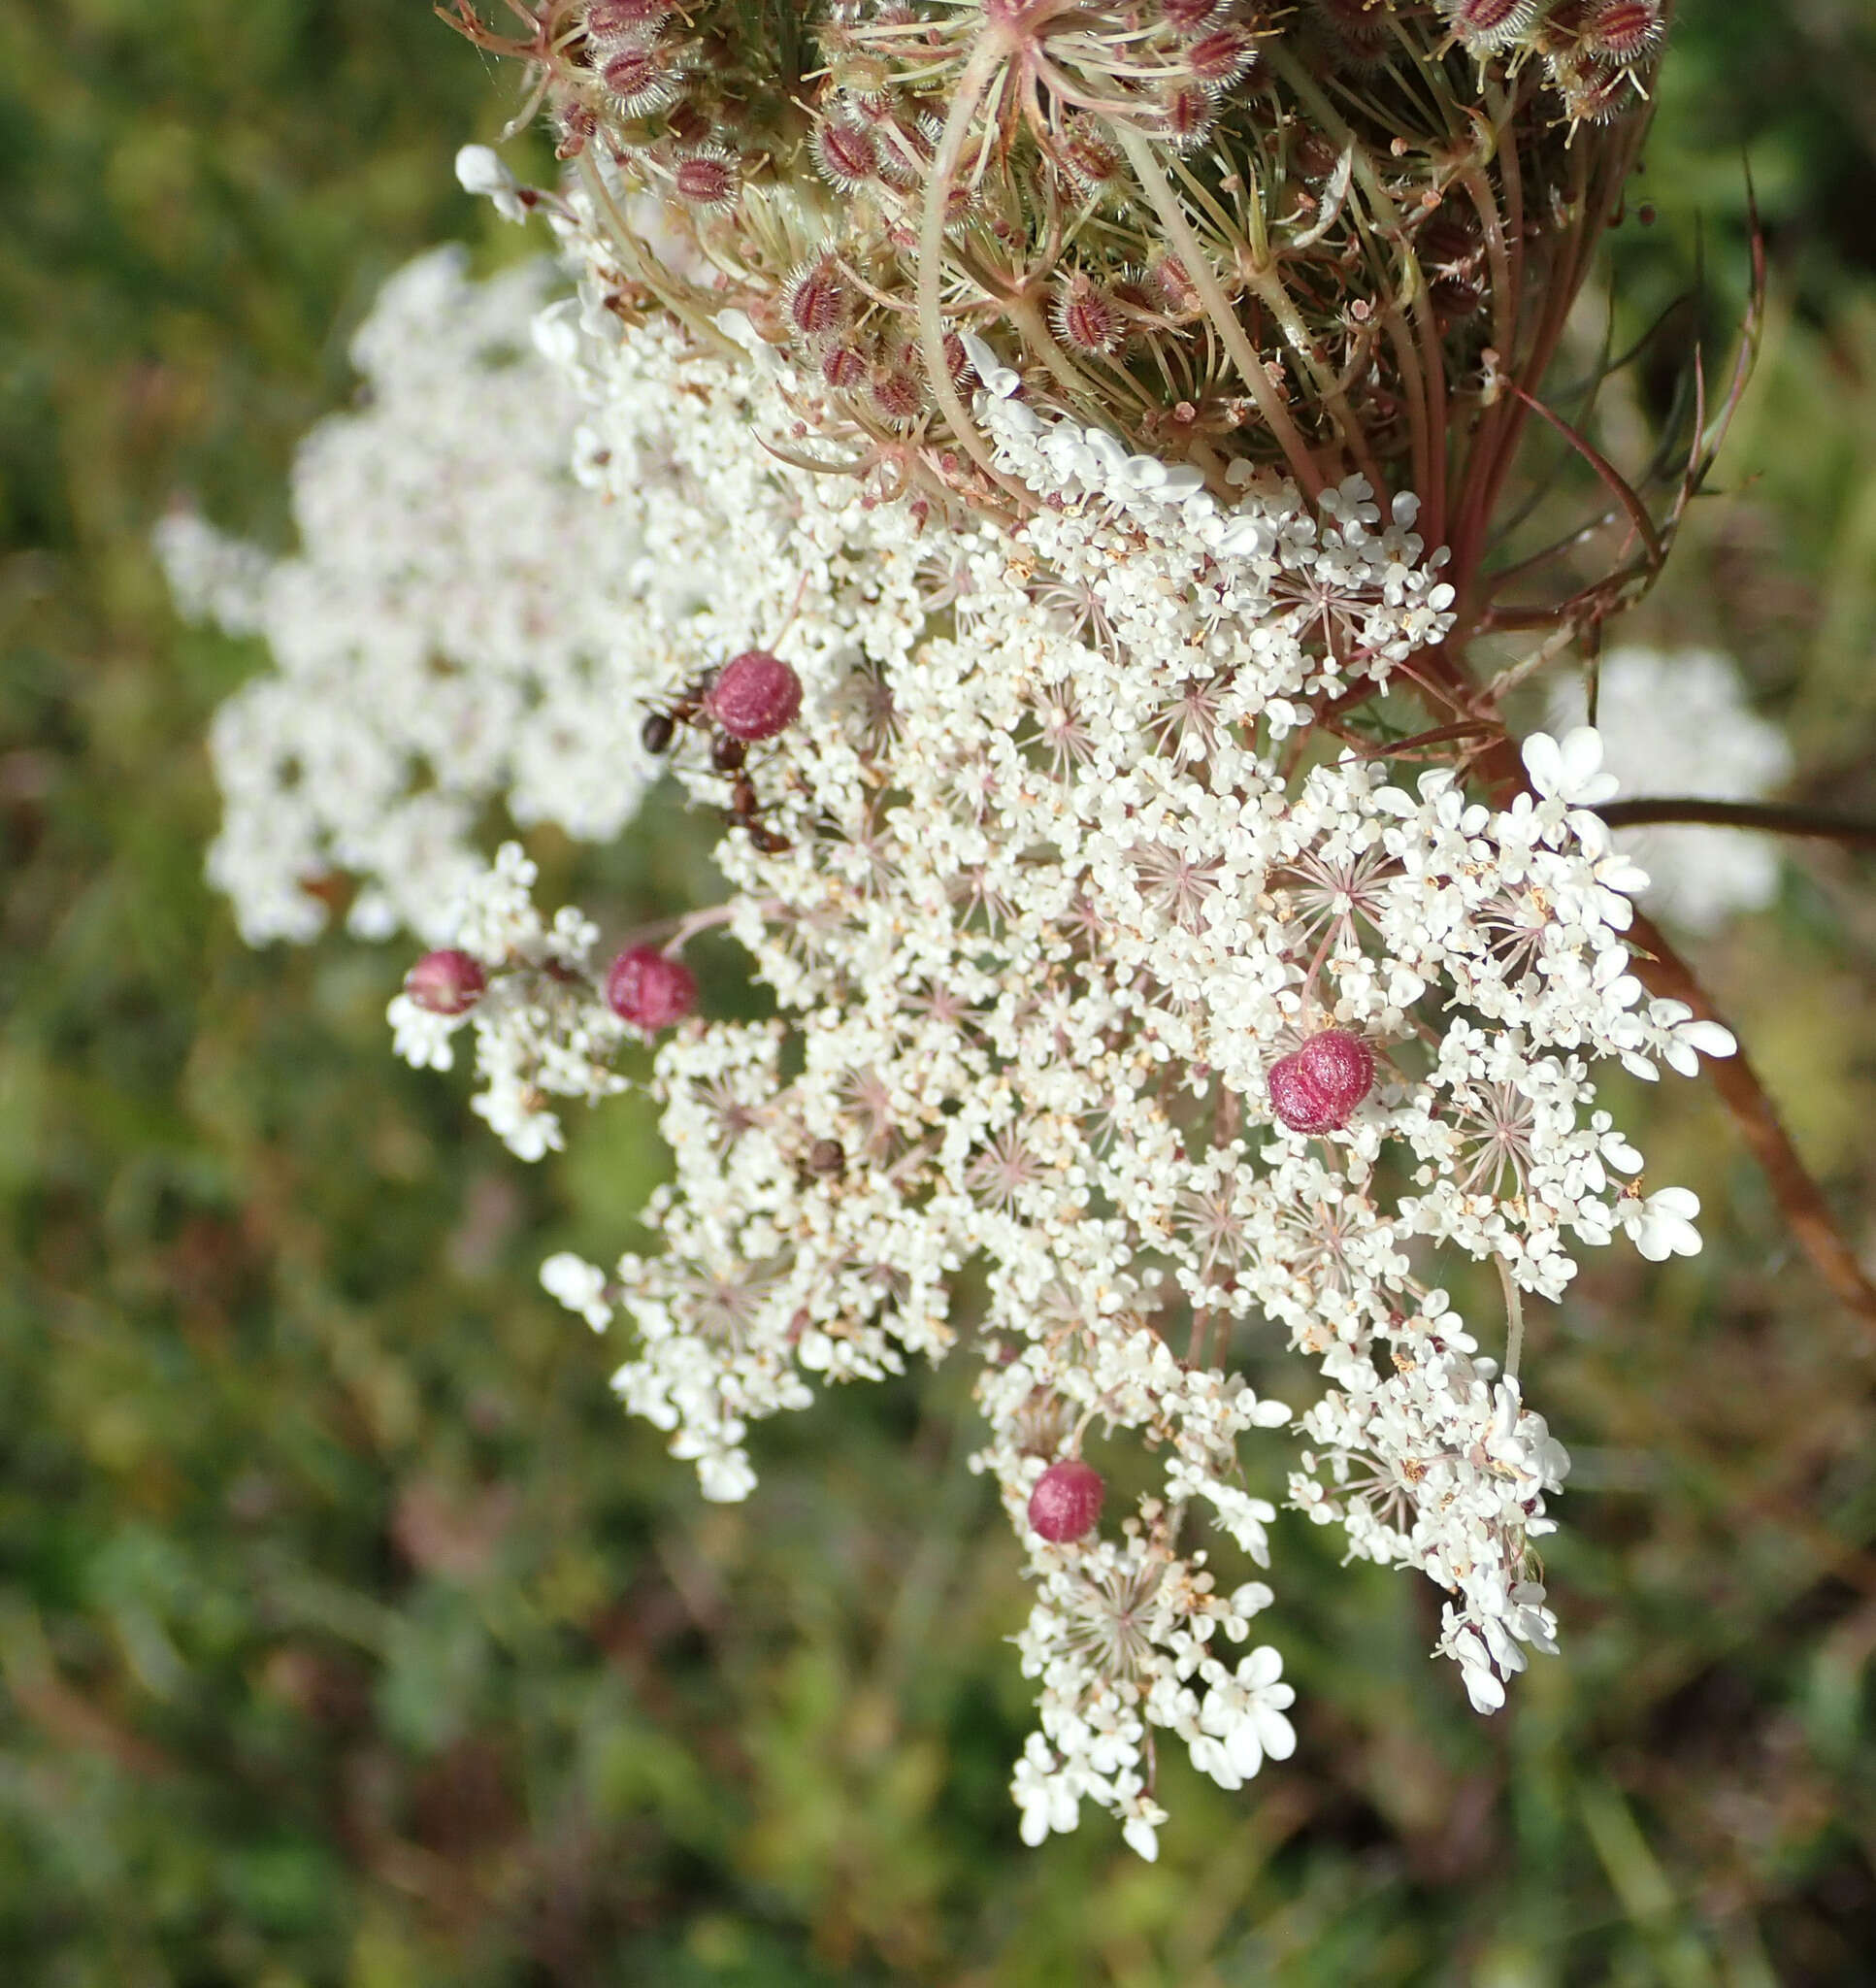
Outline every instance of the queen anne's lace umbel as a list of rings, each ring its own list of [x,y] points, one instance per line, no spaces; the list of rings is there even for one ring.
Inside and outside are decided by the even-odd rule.
[[[629,328],[576,302],[548,313],[538,336],[584,399],[575,470],[616,541],[642,553],[614,572],[614,651],[645,694],[675,704],[730,656],[758,648],[789,663],[804,687],[800,718],[745,754],[765,838],[732,824],[717,852],[735,894],[720,910],[776,1005],[768,1022],[683,1021],[663,1040],[654,1077],[675,1175],[648,1210],[664,1247],[608,1268],[556,1256],[543,1282],[596,1329],[627,1330],[614,1388],[725,1501],[752,1491],[751,1425],[810,1404],[819,1381],[881,1376],[972,1338],[988,1432],[979,1453],[1028,1554],[1037,1600],[1018,1646],[1041,1714],[1012,1783],[1028,1840],[1073,1827],[1084,1800],[1113,1811],[1148,1857],[1159,1826],[1149,1730],[1178,1737],[1200,1769],[1234,1789],[1295,1744],[1277,1648],[1250,1638],[1273,1592],[1257,1578],[1221,1590],[1202,1541],[1209,1527],[1263,1570],[1280,1477],[1260,1438],[1299,1431],[1288,1499],[1364,1558],[1424,1571],[1447,1595],[1440,1643],[1484,1711],[1556,1630],[1533,1553],[1568,1458],[1449,1302],[1441,1257],[1496,1261],[1509,1294],[1562,1295],[1582,1248],[1626,1233],[1652,1258],[1698,1248],[1693,1195],[1635,1185],[1642,1160],[1597,1103],[1594,1066],[1612,1057],[1644,1077],[1732,1048],[1724,1029],[1642,993],[1623,940],[1640,877],[1590,811],[1612,791],[1593,730],[1527,741],[1528,791],[1499,806],[1458,776],[1323,742],[1311,704],[1385,680],[1449,625],[1451,597],[1406,495],[1386,499],[1353,477],[1310,509],[1261,472],[1224,501],[1201,480],[1054,414],[984,348],[974,348],[975,411],[1001,470],[1037,499],[1026,523],[958,522],[868,478],[814,473],[817,386],[729,313],[708,353],[664,320]],[[429,907],[411,922],[481,962],[489,991],[460,1016],[393,1004],[399,1049],[419,1065],[446,1065],[457,1030],[476,1035],[479,1112],[525,1158],[560,1142],[548,1098],[607,1095],[626,1027],[605,1004],[584,916],[535,912],[528,862],[510,845],[446,919]],[[1130,1512],[1059,1543],[1028,1528],[1028,1499],[1045,1468],[1128,1435],[1152,1479]],[[1270,1068],[1332,1027],[1367,1045],[1375,1076],[1344,1123],[1311,1137],[1273,1116]],[[1233,1352],[1288,1343],[1323,1376],[1306,1409],[1260,1397]],[[678,725],[671,763],[697,800],[727,803],[703,726]],[[622,792],[642,776],[622,746]]]

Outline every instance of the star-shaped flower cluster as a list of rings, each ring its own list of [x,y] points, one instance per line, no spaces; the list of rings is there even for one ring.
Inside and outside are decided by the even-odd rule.
[[[1287,485],[1219,489],[1053,414],[980,349],[976,410],[1001,470],[1034,498],[1022,523],[972,521],[812,467],[817,388],[731,313],[708,354],[667,326],[582,332],[572,305],[546,332],[589,397],[579,472],[661,564],[696,577],[687,613],[646,605],[636,639],[675,711],[730,656],[760,647],[799,675],[800,717],[723,770],[696,723],[673,725],[672,765],[699,801],[722,807],[732,779],[760,795],[762,839],[740,812],[718,848],[736,894],[721,911],[775,1001],[767,1022],[680,1021],[655,1060],[675,1176],[648,1210],[664,1247],[607,1268],[554,1258],[547,1287],[597,1328],[630,1327],[616,1391],[697,1465],[707,1497],[747,1496],[754,1422],[811,1403],[818,1381],[877,1377],[973,1340],[988,1435],[980,1453],[1029,1555],[1037,1601],[1019,1644],[1041,1712],[1013,1786],[1032,1841],[1097,1803],[1150,1856],[1158,1824],[1150,1729],[1177,1736],[1201,1771],[1234,1788],[1293,1744],[1276,1648],[1231,1654],[1273,1598],[1260,1580],[1218,1591],[1201,1528],[1264,1568],[1276,1480],[1256,1438],[1295,1419],[1235,1372],[1238,1351],[1288,1344],[1322,1372],[1289,1497],[1362,1556],[1425,1571],[1449,1596],[1440,1642],[1483,1709],[1556,1630],[1532,1554],[1568,1459],[1450,1305],[1441,1261],[1496,1262],[1509,1297],[1563,1294],[1580,1249],[1628,1231],[1648,1255],[1697,1247],[1693,1196],[1631,1185],[1641,1162],[1596,1097],[1598,1060],[1645,1075],[1731,1049],[1724,1030],[1642,994],[1623,936],[1640,878],[1590,812],[1610,792],[1594,731],[1527,741],[1528,790],[1506,800],[1343,743],[1312,720],[1327,702],[1382,683],[1447,626],[1450,596],[1413,529],[1414,506],[1349,480],[1312,514]],[[502,991],[542,963],[486,925],[460,942],[488,969],[487,1011],[401,1024],[421,1061],[453,1027],[484,1029],[482,1111],[529,1154],[543,1143],[510,1092],[567,1044],[603,1053],[605,1001],[580,953],[563,966],[564,1016]],[[1148,1483],[1131,1515],[1077,1539],[1044,1538],[1028,1523],[1030,1495],[1049,1466],[1128,1437]],[[1332,1030],[1371,1058],[1325,1130],[1294,1131],[1271,1108],[1270,1070]]]

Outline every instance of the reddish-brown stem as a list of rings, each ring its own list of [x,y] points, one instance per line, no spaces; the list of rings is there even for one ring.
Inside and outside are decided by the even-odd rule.
[[[1608,804],[1596,812],[1612,827],[1662,824],[1697,824],[1758,831],[1837,842],[1851,847],[1876,849],[1876,823],[1859,821],[1789,805],[1730,802],[1695,798],[1662,798],[1622,801]]]
[[[1731,1056],[1713,1060],[1705,1070],[1765,1175],[1791,1233],[1831,1293],[1862,1324],[1876,1331],[1876,1291],[1842,1234],[1822,1192],[1807,1171],[1761,1082],[1742,1049]],[[1637,912],[1630,931],[1636,974],[1653,994],[1685,1003],[1701,1018],[1718,1019],[1713,1002],[1684,960],[1651,921]]]

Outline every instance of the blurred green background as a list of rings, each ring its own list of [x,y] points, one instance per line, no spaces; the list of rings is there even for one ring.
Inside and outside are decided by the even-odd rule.
[[[1706,1254],[1654,1270],[1617,1249],[1591,1261],[1572,1306],[1536,1323],[1530,1387],[1581,1463],[1548,1564],[1567,1640],[1488,1723],[1426,1654],[1436,1610],[1426,1583],[1335,1567],[1319,1533],[1282,1522],[1272,1633],[1303,1691],[1299,1757],[1234,1798],[1172,1768],[1162,1862],[1142,1867],[1103,1822],[1027,1852],[1004,1793],[1027,1696],[1006,1644],[1026,1607],[1004,1524],[969,1474],[968,1375],[845,1396],[761,1433],[756,1501],[716,1510],[607,1395],[608,1351],[539,1293],[533,1270],[549,1247],[615,1250],[653,1163],[631,1112],[601,1114],[562,1165],[529,1171],[496,1148],[452,1084],[393,1065],[381,1017],[407,954],[346,942],[249,953],[200,876],[216,811],[201,745],[214,705],[264,656],[173,620],[147,534],[173,492],[193,490],[219,523],[281,545],[292,445],[349,391],[345,344],[385,273],[444,236],[514,252],[452,187],[452,149],[496,128],[512,88],[413,0],[0,0],[0,1982],[24,1988],[428,1988],[428,1984],[944,1983],[959,1988],[1649,1984],[1703,1988],[1876,1982],[1876,1442],[1870,1339],[1820,1291],[1722,1117],[1690,1084],[1624,1098],[1657,1172],[1704,1197]],[[1876,816],[1876,12],[1867,0],[1690,0],[1664,80],[1644,189],[1658,216],[1614,246],[1636,321],[1707,263],[1713,327],[1737,319],[1749,147],[1773,249],[1771,331],[1733,446],[1667,582],[1625,635],[1728,646],[1798,748],[1797,796]],[[1876,1169],[1876,899],[1869,868],[1821,845],[1794,853],[1780,902],[1696,952],[1860,1243]],[[616,910],[653,911],[674,854],[644,842],[604,860]]]

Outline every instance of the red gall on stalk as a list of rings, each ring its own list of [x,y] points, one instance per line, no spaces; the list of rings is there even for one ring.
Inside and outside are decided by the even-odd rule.
[[[1372,1051],[1361,1038],[1343,1029],[1329,1029],[1316,1035],[1271,1066],[1267,1077],[1270,1105],[1277,1119],[1292,1132],[1313,1134],[1341,1129],[1371,1089],[1376,1070]]]
[[[773,738],[793,722],[801,710],[803,691],[800,678],[789,664],[766,650],[750,649],[731,659],[715,677],[704,701],[704,715],[735,739],[752,744]]]
[[[1027,1512],[1030,1527],[1050,1543],[1068,1543],[1082,1538],[1098,1524],[1104,1499],[1104,1480],[1095,1469],[1079,1459],[1059,1459],[1045,1470],[1031,1492]]]
[[[461,948],[432,950],[411,968],[404,982],[406,995],[418,1008],[435,1014],[449,1016],[461,1015],[475,1006],[486,988],[486,977],[481,964]]]
[[[609,972],[606,989],[607,1004],[627,1023],[649,1034],[676,1023],[695,1007],[698,991],[695,977],[681,962],[646,944],[620,952]]]

